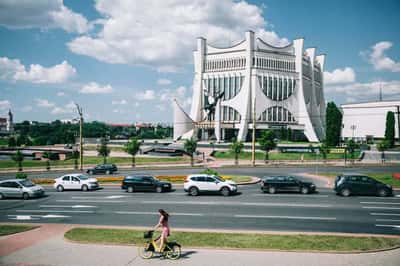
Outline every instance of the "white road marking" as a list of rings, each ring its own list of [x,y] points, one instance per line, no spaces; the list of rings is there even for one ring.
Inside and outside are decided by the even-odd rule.
[[[142,215],[159,215],[159,213],[157,212],[143,212],[125,211],[118,211],[114,213],[121,214],[125,214]],[[204,216],[204,214],[200,213],[171,213],[171,215],[176,216]]]
[[[400,216],[400,214],[392,213],[370,213],[370,215],[377,216]]]
[[[10,218],[8,219],[17,220],[38,220],[38,218],[33,218],[32,216],[28,215],[7,215],[10,216],[15,216],[15,218]]]
[[[94,213],[94,211],[86,211],[70,210],[16,210],[16,212],[26,212],[43,213],[43,212],[50,213]]]
[[[376,221],[392,222],[400,222],[400,220],[390,219],[376,219]]]
[[[317,197],[318,198],[323,198],[330,197],[327,195],[284,195],[268,194],[253,194],[250,196],[257,196],[270,197],[274,197],[278,198],[283,197],[301,197],[299,198],[308,197],[313,198]]]
[[[45,215],[41,217],[44,218],[68,218],[72,216],[57,215],[54,215],[48,214],[50,215]]]
[[[97,208],[97,206],[80,205],[74,205],[70,206],[66,205],[40,205],[41,208]]]
[[[382,200],[400,200],[400,198],[395,198],[399,196],[393,197],[385,197],[369,196],[360,196],[356,198],[361,199],[367,199]]]
[[[394,210],[400,210],[400,207],[388,207],[372,206],[364,206],[361,208],[368,209],[379,209]]]
[[[114,195],[112,196],[108,196],[104,198],[111,199],[115,199],[127,197],[127,196]]]
[[[288,207],[300,207],[321,208],[327,208],[331,207],[331,205],[325,204],[304,204],[282,203],[268,203],[246,202],[212,202],[190,201],[141,201],[142,204],[153,204],[186,205],[231,205],[236,206],[240,205],[245,206],[267,206]]]
[[[390,205],[400,205],[400,202],[359,202],[362,204],[375,204]]]
[[[121,201],[105,200],[55,200],[58,202],[78,202],[95,203],[123,203],[126,201]]]
[[[400,229],[400,225],[392,225],[384,224],[386,225],[379,224],[375,224],[375,226],[380,227],[393,227],[399,229]]]
[[[336,220],[336,217],[312,217],[294,216],[272,216],[254,215],[234,215],[234,217],[239,218],[256,218],[275,219],[292,219],[309,220]]]

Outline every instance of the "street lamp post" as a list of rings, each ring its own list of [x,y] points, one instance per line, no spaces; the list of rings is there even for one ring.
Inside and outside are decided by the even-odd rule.
[[[83,168],[83,140],[82,136],[83,128],[83,118],[82,109],[79,105],[75,103],[76,106],[80,117],[79,116],[80,126],[80,135],[79,139],[80,143],[80,169],[82,172]]]

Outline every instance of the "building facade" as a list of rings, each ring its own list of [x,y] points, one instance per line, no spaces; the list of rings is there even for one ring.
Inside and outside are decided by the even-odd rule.
[[[255,119],[256,130],[288,128],[302,133],[310,142],[322,141],[325,137],[325,108],[323,78],[325,55],[316,55],[316,48],[303,49],[304,39],[297,39],[285,47],[275,47],[254,36],[253,31],[247,31],[245,40],[231,47],[221,48],[210,46],[204,38],[197,38],[197,49],[194,53],[194,62],[195,74],[193,84],[193,95],[190,115],[186,114],[175,101],[174,122],[174,139],[196,137],[202,139],[231,140],[233,136],[242,141],[249,140]]]
[[[9,110],[9,111],[6,118],[0,117],[0,133],[9,134],[14,132],[13,117],[11,110]]]
[[[355,139],[360,141],[364,141],[370,139],[383,139],[385,134],[387,112],[392,111],[395,115],[395,138],[399,138],[399,131],[400,101],[375,101],[377,102],[354,103],[341,105],[343,117],[342,139]]]

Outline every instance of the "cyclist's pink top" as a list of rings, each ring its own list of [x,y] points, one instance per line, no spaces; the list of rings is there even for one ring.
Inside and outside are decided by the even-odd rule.
[[[161,215],[159,223],[162,225],[162,236],[165,238],[169,236],[169,231],[170,231],[168,223],[168,220],[165,219],[164,216]]]

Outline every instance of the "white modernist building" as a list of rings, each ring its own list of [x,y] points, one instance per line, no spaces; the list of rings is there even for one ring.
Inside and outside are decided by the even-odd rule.
[[[186,114],[175,100],[174,121],[174,139],[196,137],[202,139],[214,138],[218,140],[231,140],[233,136],[242,141],[249,139],[254,117],[256,121],[256,130],[288,128],[301,133],[310,141],[322,141],[325,137],[325,108],[323,78],[325,55],[316,55],[316,48],[303,49],[304,39],[297,39],[285,47],[275,47],[254,36],[253,31],[247,31],[245,40],[231,47],[219,48],[208,45],[205,38],[197,38],[197,51],[194,51],[194,62],[195,74],[193,84],[193,95],[190,115]]]
[[[384,138],[386,126],[386,120],[387,112],[392,111],[395,115],[395,138],[399,138],[399,117],[400,101],[379,101],[375,102],[355,103],[341,105],[343,116],[342,139],[354,138],[360,140]]]

